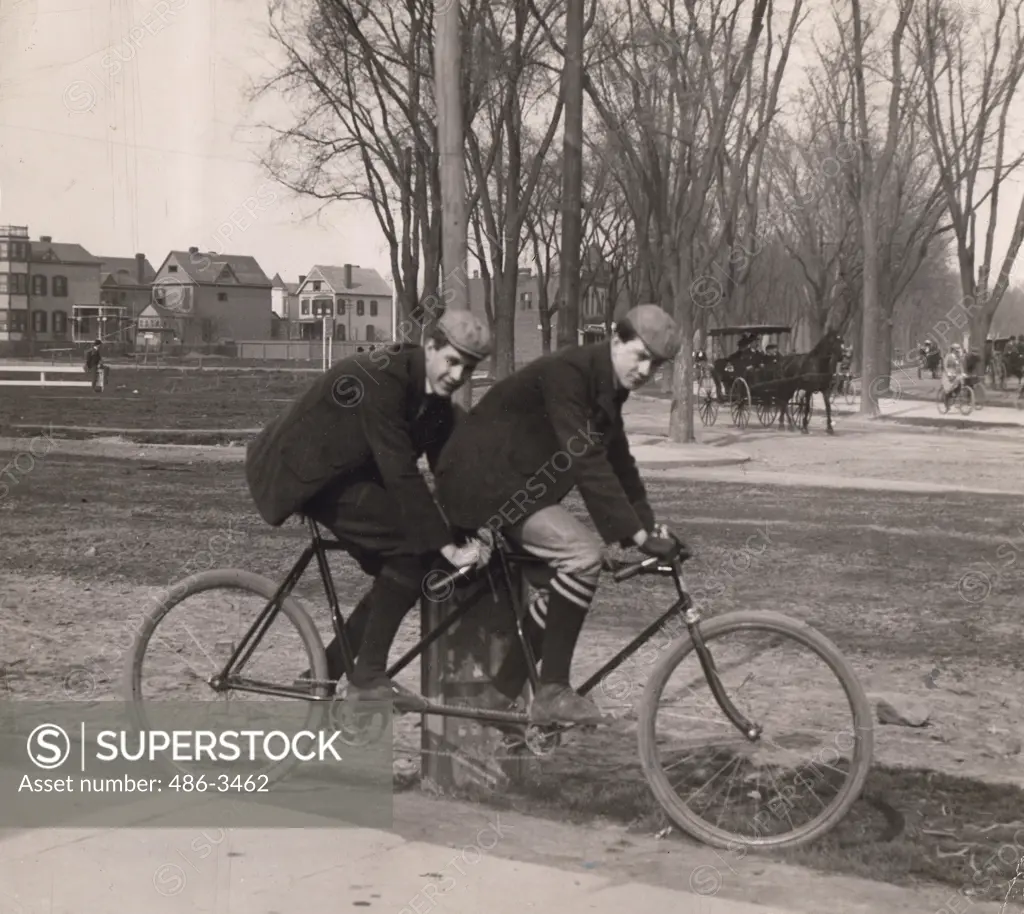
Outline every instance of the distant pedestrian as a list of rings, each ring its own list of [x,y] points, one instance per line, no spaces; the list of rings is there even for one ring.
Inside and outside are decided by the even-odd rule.
[[[91,375],[94,392],[102,392],[104,388],[106,379],[109,369],[103,362],[101,347],[102,347],[102,339],[96,339],[92,347],[86,352],[84,369],[87,374]]]

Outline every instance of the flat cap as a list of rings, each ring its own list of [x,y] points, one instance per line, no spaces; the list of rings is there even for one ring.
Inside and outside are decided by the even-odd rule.
[[[466,356],[474,359],[481,360],[491,354],[491,334],[487,324],[470,311],[461,309],[449,310],[445,311],[439,320],[437,326],[446,336],[450,345]]]
[[[678,327],[672,317],[658,305],[644,304],[633,308],[625,314],[624,319],[629,322],[646,347],[656,358],[669,361],[675,358],[680,348],[680,343]]]

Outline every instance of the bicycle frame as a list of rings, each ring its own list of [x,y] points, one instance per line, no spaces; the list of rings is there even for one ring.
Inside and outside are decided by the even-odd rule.
[[[311,696],[305,687],[286,687],[244,678],[239,675],[280,611],[282,602],[293,590],[315,556],[330,609],[333,627],[342,649],[346,676],[350,675],[354,667],[353,652],[344,631],[344,622],[327,559],[328,552],[344,550],[340,542],[323,539],[315,522],[306,518],[312,539],[271,599],[235,648],[220,674],[211,678],[210,683],[216,691],[235,690],[315,702],[334,701],[333,697]],[[760,729],[741,715],[724,692],[712,658],[699,629],[700,617],[683,583],[680,559],[665,565],[653,557],[613,574],[618,583],[638,574],[672,575],[678,594],[676,601],[581,685],[577,691],[582,695],[588,694],[678,615],[683,616],[709,686],[717,702],[732,723],[752,742],[760,735]],[[537,662],[524,629],[525,612],[512,584],[511,565],[544,564],[540,559],[498,548],[496,552],[503,577],[511,598],[517,639],[526,656],[529,680],[535,691],[538,685]],[[476,585],[456,599],[456,608],[388,669],[387,676],[392,677],[405,668],[473,608],[473,598],[481,588]],[[421,713],[492,722],[527,723],[526,714],[432,704],[429,710]],[[488,579],[481,579],[475,584],[486,585]]]

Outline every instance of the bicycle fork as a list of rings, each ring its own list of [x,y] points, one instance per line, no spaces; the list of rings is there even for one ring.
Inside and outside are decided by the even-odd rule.
[[[763,731],[763,727],[746,719],[731,701],[722,684],[709,649],[704,640],[699,628],[699,616],[692,606],[686,613],[686,620],[695,649],[711,691],[717,703],[723,712],[738,730],[751,742],[758,741]],[[691,622],[691,613],[694,618]]]

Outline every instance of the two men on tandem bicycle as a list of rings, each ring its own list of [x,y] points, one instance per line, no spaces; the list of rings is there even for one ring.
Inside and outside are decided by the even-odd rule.
[[[602,542],[634,544],[651,557],[676,554],[680,542],[655,522],[623,429],[621,409],[630,391],[647,382],[659,365],[674,358],[680,344],[675,324],[661,308],[651,305],[632,309],[617,326],[613,339],[545,356],[495,385],[467,417],[450,400],[491,348],[489,328],[470,312],[446,312],[424,346],[398,345],[341,360],[263,430],[247,451],[246,478],[261,517],[276,527],[297,512],[325,526],[374,582],[346,622],[344,636],[356,658],[347,693],[355,700],[393,700],[398,711],[424,711],[427,702],[387,678],[388,654],[402,621],[421,596],[424,578],[441,555],[452,569],[486,565],[491,555],[487,530],[499,530],[523,549],[547,562],[552,572],[546,609],[537,607],[529,631],[530,643],[541,646],[541,683],[529,712],[533,722],[591,724],[605,720],[594,703],[570,689],[571,659],[602,567]],[[497,703],[513,702],[526,683],[527,660],[516,644],[494,682]],[[559,503],[578,487],[601,538],[571,516]],[[327,648],[329,678],[340,679],[346,667],[342,646],[336,638]],[[436,477],[439,508],[416,465],[424,454]],[[569,459],[555,468],[557,454]]]

